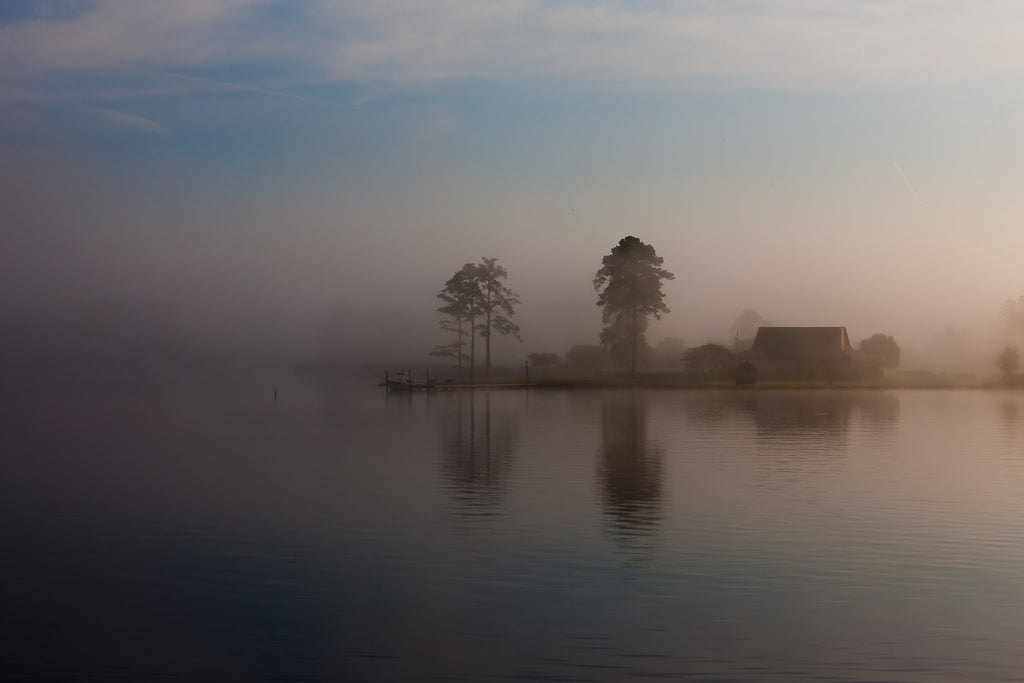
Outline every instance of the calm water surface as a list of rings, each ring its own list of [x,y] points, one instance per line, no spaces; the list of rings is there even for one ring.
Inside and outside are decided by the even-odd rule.
[[[1024,670],[1024,394],[978,391],[532,391],[500,391],[387,397],[370,382],[313,381],[284,377],[239,380],[217,379],[123,383],[73,382],[3,394],[0,440],[4,489],[0,505],[0,680],[400,680],[837,680],[906,681],[1019,680]]]

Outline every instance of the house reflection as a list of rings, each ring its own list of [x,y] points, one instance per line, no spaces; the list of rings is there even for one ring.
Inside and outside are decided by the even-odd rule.
[[[886,391],[870,391],[859,394],[856,406],[860,420],[865,424],[872,427],[876,432],[886,431],[895,427],[899,422],[901,409],[900,400],[897,394]]]
[[[856,397],[852,393],[842,391],[782,390],[777,391],[751,391],[739,398],[737,405],[753,419],[759,437],[770,439],[777,437],[789,438],[794,435],[840,441],[848,431]]]
[[[662,465],[660,449],[648,442],[647,431],[647,409],[645,396],[639,392],[609,395],[601,407],[601,442],[598,471],[600,495],[607,528],[619,546],[628,552],[642,554],[654,547],[662,516]]]
[[[839,441],[845,437],[854,419],[872,428],[873,433],[885,432],[898,424],[900,413],[900,401],[898,396],[887,391],[827,390],[781,390],[744,392],[736,404],[753,419],[759,435],[767,439],[797,435],[814,438]]]
[[[496,514],[501,498],[504,479],[511,465],[518,425],[514,415],[506,410],[497,410],[492,414],[490,392],[465,391],[453,393],[444,397],[440,422],[440,449],[442,461],[442,476],[458,511],[465,514]]]

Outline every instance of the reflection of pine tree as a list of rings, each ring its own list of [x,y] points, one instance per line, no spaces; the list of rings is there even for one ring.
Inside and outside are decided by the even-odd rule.
[[[660,523],[662,489],[660,451],[648,444],[646,406],[640,394],[632,394],[627,397],[613,397],[604,404],[601,414],[602,446],[599,455],[599,471],[602,501],[609,529],[618,542],[626,548],[649,547],[650,539],[657,531]]]
[[[512,414],[503,410],[492,416],[490,392],[461,392],[453,396],[454,404],[443,414],[440,431],[443,475],[457,505],[465,513],[484,513],[496,506],[500,501],[503,479],[509,468],[514,447],[516,427]]]

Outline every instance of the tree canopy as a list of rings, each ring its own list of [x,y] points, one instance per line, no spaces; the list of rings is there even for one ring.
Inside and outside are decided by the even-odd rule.
[[[734,335],[734,350],[748,349],[752,344],[758,327],[764,325],[770,325],[770,322],[755,310],[751,309],[744,309],[732,323],[731,330]]]
[[[478,327],[480,334],[485,340],[485,376],[489,375],[491,362],[491,338],[494,333],[514,336],[519,340],[519,327],[511,320],[516,305],[520,303],[519,295],[503,284],[508,276],[506,268],[498,264],[496,258],[483,257],[482,262],[475,266],[475,275],[479,291],[478,305],[480,312],[480,320]]]
[[[1009,380],[1019,367],[1020,363],[1020,353],[1017,347],[1013,344],[1009,344],[994,356],[993,361],[997,368],[1002,372],[1004,379]]]
[[[1004,333],[1007,339],[1016,342],[1020,342],[1024,341],[1024,296],[1020,296],[1016,300],[1010,299],[1006,300],[1003,304],[1000,311],[1000,316]]]
[[[548,352],[533,352],[528,355],[528,362],[530,366],[542,370],[546,370],[550,368],[556,367],[561,364],[561,359],[557,354]]]
[[[449,279],[437,297],[443,304],[436,310],[444,316],[439,324],[442,330],[456,336],[451,343],[437,346],[431,351],[431,355],[454,358],[461,377],[464,364],[468,362],[471,372],[475,361],[475,337],[473,333],[476,318],[481,314],[479,305],[480,291],[476,276],[476,268],[474,264],[467,263]],[[467,355],[467,343],[470,348]]]
[[[447,281],[438,296],[443,305],[436,310],[444,316],[440,322],[440,328],[456,337],[450,343],[436,346],[430,353],[436,356],[449,357],[456,360],[461,375],[464,363],[468,363],[472,382],[476,364],[475,350],[477,334],[485,340],[485,372],[489,373],[491,352],[490,338],[494,333],[515,335],[518,339],[519,327],[511,320],[515,306],[520,303],[519,296],[502,283],[507,277],[507,270],[497,263],[497,258],[485,258],[479,263],[466,263]]]
[[[602,266],[595,275],[592,285],[599,294],[597,305],[602,307],[603,329],[601,335],[602,345],[610,351],[612,357],[628,357],[630,373],[636,375],[638,351],[645,343],[644,336],[650,315],[659,318],[670,310],[663,301],[662,281],[674,279],[674,274],[662,267],[664,259],[657,255],[654,248],[632,235],[621,239],[611,252],[602,258]]]
[[[683,355],[684,372],[691,377],[706,379],[728,379],[733,376],[736,363],[735,355],[723,346],[711,342],[688,350]]]
[[[878,366],[890,368],[895,368],[899,366],[901,350],[894,337],[880,333],[875,333],[870,337],[859,341],[859,348],[862,353],[872,358],[877,362]]]
[[[603,363],[603,355],[599,346],[578,344],[573,346],[566,352],[564,365],[567,370],[577,372],[594,375],[601,370]]]

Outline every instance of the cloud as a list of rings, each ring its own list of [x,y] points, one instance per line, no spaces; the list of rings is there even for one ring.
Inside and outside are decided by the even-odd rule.
[[[259,4],[256,0],[177,0],[173,2],[161,2],[125,0],[100,0],[71,15],[49,15],[0,27],[0,74],[11,77],[126,71],[172,65],[177,67],[229,61],[236,53],[242,60],[251,55],[237,31],[248,11]]]
[[[107,123],[122,127],[125,127],[167,135],[168,132],[165,126],[155,121],[143,117],[105,108],[93,107],[86,107],[84,111],[88,114],[97,118]]]
[[[400,0],[357,0],[320,6],[320,22],[340,32],[324,66],[339,78],[414,81],[454,78],[552,78],[593,80],[693,80],[721,78],[736,84],[776,87],[896,83],[982,77],[1021,72],[1024,54],[1013,28],[1024,19],[1024,7],[1010,3],[984,2],[936,5],[912,0],[877,2],[779,2],[772,0],[670,3],[588,2],[550,2],[518,0],[486,4],[463,0],[441,0],[429,3]]]
[[[1024,49],[1015,29],[1024,21],[1024,5],[991,0],[939,4],[917,0],[727,0],[672,3],[616,0],[504,0],[498,4],[468,0],[357,0],[298,3],[280,0],[178,0],[174,1],[100,0],[73,14],[44,16],[0,26],[0,78],[19,80],[59,74],[93,74],[145,69],[167,72],[209,71],[230,66],[292,65],[294,79],[404,84],[466,78],[705,83],[711,81],[771,88],[842,88],[1024,76]]]
[[[217,90],[242,91],[296,100],[306,102],[339,106],[350,106],[345,103],[332,100],[306,96],[275,89],[253,86],[240,83],[173,73],[167,75],[173,78],[210,87]]]

